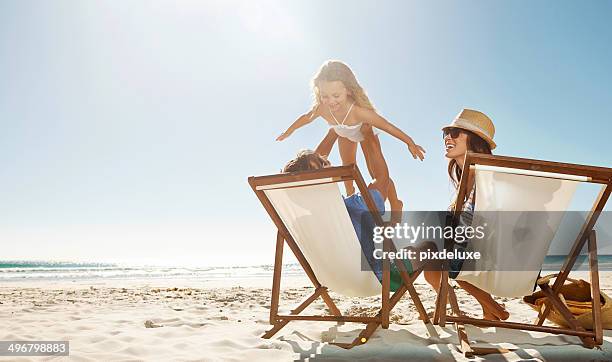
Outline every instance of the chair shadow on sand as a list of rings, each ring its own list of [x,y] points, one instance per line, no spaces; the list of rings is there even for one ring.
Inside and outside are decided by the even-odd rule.
[[[313,339],[297,331],[292,332],[289,336],[294,336],[303,341],[312,343],[309,349],[304,349],[297,341],[284,337],[280,338],[291,345],[295,353],[299,354],[298,360],[353,360],[357,359],[376,360],[400,360],[405,361],[409,356],[411,360],[443,360],[445,354],[452,359],[452,355],[446,344],[441,345],[446,350],[442,351],[426,347],[434,341],[442,343],[446,339],[441,339],[432,324],[427,324],[428,334],[432,337],[424,338],[405,329],[397,330],[378,330],[366,344],[349,349],[345,349]],[[335,341],[344,339],[350,340],[362,330],[358,328],[339,332],[336,325],[323,332],[335,337]],[[405,353],[410,347],[410,354]],[[390,340],[382,342],[383,338]],[[418,346],[417,350],[413,346]]]
[[[348,350],[313,339],[297,331],[279,339],[290,344],[294,352],[299,355],[296,360],[353,360],[357,359],[376,360],[426,360],[454,360],[464,358],[457,346],[457,336],[454,326],[443,327],[425,324],[427,337],[423,337],[405,328],[398,330],[377,330],[368,343]],[[537,337],[525,331],[499,328],[482,328],[467,325],[471,341],[478,347],[500,347],[500,340],[508,341],[501,345],[511,351],[504,354],[492,354],[479,356],[484,359],[505,361],[509,358],[524,360],[549,360],[560,361],[593,360],[597,361],[612,360],[612,330],[604,330],[604,344],[598,348],[590,349],[580,346],[578,337],[562,335],[551,335],[543,333],[536,333]],[[359,328],[339,332],[337,324],[323,333],[335,339],[351,339],[360,332]],[[310,348],[303,348],[309,342]],[[298,339],[307,343],[298,343]],[[503,333],[504,337],[498,335]]]

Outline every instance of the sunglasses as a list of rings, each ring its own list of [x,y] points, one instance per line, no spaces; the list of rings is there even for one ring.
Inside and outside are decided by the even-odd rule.
[[[443,139],[447,137],[449,134],[452,139],[456,139],[463,131],[459,128],[447,128],[443,130]]]

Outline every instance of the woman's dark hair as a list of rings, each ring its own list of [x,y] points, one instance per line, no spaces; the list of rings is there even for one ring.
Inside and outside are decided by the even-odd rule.
[[[467,147],[468,151],[479,153],[492,154],[490,145],[482,138],[473,132],[461,129],[461,131],[467,135]],[[455,188],[458,189],[462,174],[462,171],[455,159],[451,159],[448,165],[448,173],[451,180]]]

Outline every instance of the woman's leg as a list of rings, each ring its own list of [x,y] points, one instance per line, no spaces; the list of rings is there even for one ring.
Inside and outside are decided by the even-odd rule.
[[[434,241],[424,241],[419,243],[412,246],[406,247],[404,249],[412,252],[414,257],[410,261],[413,270],[424,270],[425,278],[429,281],[428,277],[431,279],[433,275],[431,272],[436,273],[441,273],[437,270],[440,270],[440,261],[438,260],[421,259],[420,257],[422,253],[424,254],[427,252],[436,252],[438,249]],[[438,282],[439,282],[439,277],[437,278]]]
[[[424,277],[426,280],[430,285],[436,292],[439,290],[440,286],[441,271],[429,270],[425,270],[424,273]]]
[[[357,163],[356,162],[357,143],[351,141],[344,137],[339,137],[338,140],[339,151],[343,166],[353,164]],[[355,192],[353,181],[345,181],[345,185],[347,196],[354,194]]]
[[[379,163],[381,167],[389,169],[383,154],[378,136],[374,134],[371,125],[365,124],[360,128],[365,138],[361,143],[362,148],[368,169],[372,177],[376,179],[376,170]],[[392,221],[397,222],[401,222],[401,215],[403,208],[403,202],[398,198],[396,189],[393,180],[389,179],[389,184],[387,193],[392,213]]]
[[[483,310],[483,318],[490,320],[505,320],[509,318],[509,314],[504,307],[495,301],[490,294],[465,281],[457,281],[460,287],[473,296],[478,301],[481,306]]]
[[[456,280],[459,286],[475,298],[481,306],[483,311],[483,318],[489,320],[505,320],[509,318],[509,314],[504,307],[495,301],[490,294],[465,281],[460,281]],[[442,274],[440,270],[424,270],[424,276],[426,280],[436,292],[440,289],[440,281]],[[436,246],[432,243],[426,248],[433,251],[437,250]],[[438,269],[436,268],[430,268],[431,269]]]
[[[509,318],[509,314],[504,307],[495,301],[490,294],[482,290],[467,282],[461,281],[456,281],[462,289],[463,289],[475,298],[481,306],[483,311],[483,318],[489,320],[505,320]],[[424,276],[426,280],[437,293],[440,287],[440,279],[442,274],[441,271],[426,270],[424,272]]]

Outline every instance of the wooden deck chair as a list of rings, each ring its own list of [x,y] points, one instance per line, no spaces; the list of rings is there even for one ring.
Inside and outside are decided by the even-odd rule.
[[[600,297],[592,297],[594,330],[586,330],[579,326],[572,314],[558,296],[558,292],[568,276],[584,246],[588,242],[588,249],[592,296],[600,296],[597,257],[597,248],[594,226],[612,191],[612,168],[606,168],[473,153],[467,153],[459,188],[453,222],[456,226],[468,193],[467,187],[470,174],[474,173],[476,191],[474,219],[480,212],[505,210],[532,211],[566,211],[576,186],[581,182],[600,184],[602,187],[553,285],[549,285],[547,281],[538,279],[539,270],[520,271],[476,270],[460,272],[456,279],[466,281],[494,295],[510,297],[520,297],[531,294],[536,283],[548,298],[548,303],[553,305],[559,311],[570,327],[543,326],[544,321],[551,309],[549,304],[538,318],[537,323],[531,324],[502,321],[492,321],[467,317],[461,314],[454,291],[448,285],[448,271],[442,271],[441,285],[433,318],[435,324],[444,326],[447,321],[455,323],[461,350],[466,356],[491,353],[502,353],[509,350],[493,348],[479,348],[470,346],[464,324],[486,327],[498,327],[578,336],[585,347],[592,348],[603,343]],[[554,233],[542,233],[527,257],[541,259],[541,267]],[[482,258],[504,258],[503,252],[488,244]],[[561,213],[556,213],[547,226],[555,230],[559,227]],[[447,298],[451,305],[452,315],[446,315]],[[541,197],[543,193],[550,193],[551,198]],[[451,248],[452,241],[446,244],[446,249]]]
[[[377,224],[382,227],[383,221],[369,193],[357,166],[352,166],[333,167],[312,171],[298,172],[248,178],[249,183],[278,230],[277,234],[270,313],[270,323],[273,327],[264,334],[262,338],[270,338],[290,321],[299,320],[365,323],[367,327],[350,343],[333,343],[347,349],[366,342],[378,327],[388,328],[390,311],[399,301],[405,292],[409,293],[423,321],[430,322],[413,284],[421,271],[414,271],[410,276],[401,261],[396,264],[401,276],[402,284],[390,297],[390,278],[389,259],[383,260],[382,284],[371,270],[362,270],[362,249],[339,190],[338,183],[348,180],[354,180]],[[283,248],[285,241],[290,248],[315,288],[315,292],[287,315],[278,314]],[[382,298],[381,306],[377,315],[373,317],[342,315],[327,291],[329,289],[347,296],[371,296],[380,294]],[[333,315],[298,315],[319,297],[320,296]],[[383,240],[383,251],[394,251],[393,243],[389,240]]]

